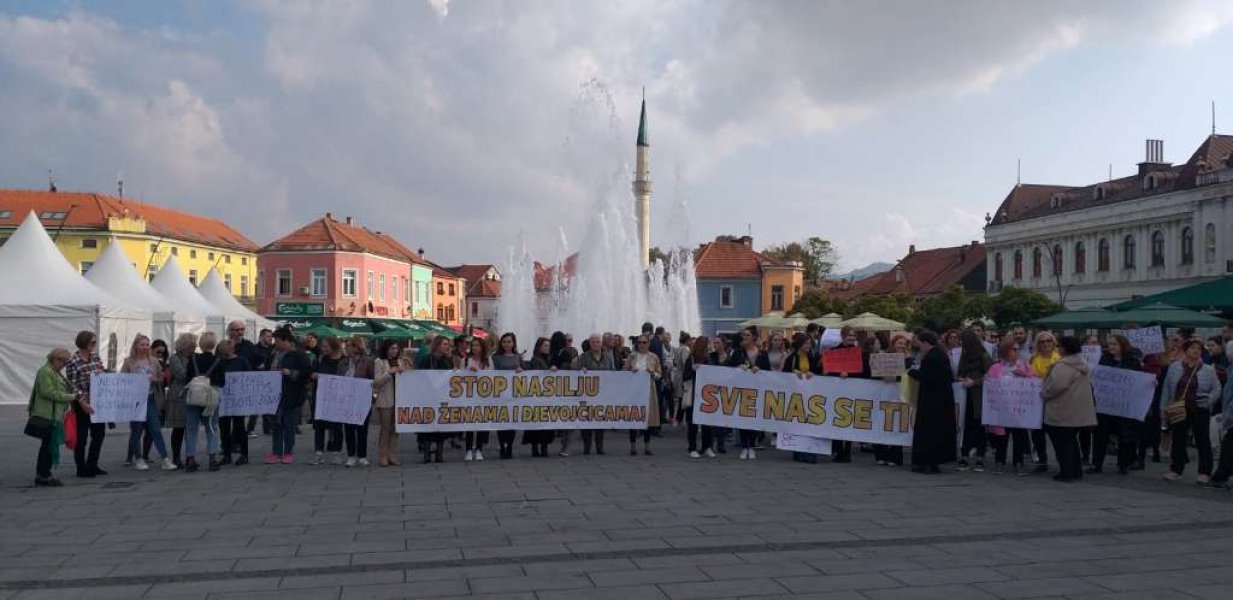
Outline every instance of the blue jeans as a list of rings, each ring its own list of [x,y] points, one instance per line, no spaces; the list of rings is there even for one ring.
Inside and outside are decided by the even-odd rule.
[[[220,453],[219,434],[219,428],[217,411],[209,417],[203,417],[204,407],[192,406],[186,406],[185,417],[186,421],[185,458],[195,458],[197,443],[198,427],[199,423],[205,430],[207,443],[207,454],[212,456]]]
[[[128,452],[130,458],[136,458],[141,457],[141,439],[143,431],[148,430],[153,443],[161,458],[166,459],[168,455],[164,438],[161,431],[161,422],[159,412],[152,394],[147,399],[146,421],[142,422],[136,421],[130,423],[130,434]]]
[[[283,407],[272,418],[272,454],[278,455],[293,454],[295,444],[296,428],[300,421],[301,406],[291,407]]]

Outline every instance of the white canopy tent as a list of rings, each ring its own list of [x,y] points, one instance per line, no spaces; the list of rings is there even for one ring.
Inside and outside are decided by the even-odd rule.
[[[214,305],[222,314],[226,322],[237,320],[244,322],[246,326],[245,337],[255,342],[260,328],[275,329],[276,323],[260,316],[250,310],[239,302],[226,287],[216,270],[212,268],[205,278],[198,286],[198,290],[203,297]]]
[[[35,215],[31,213],[0,249],[0,358],[0,404],[27,404],[36,371],[45,362],[47,353],[54,347],[64,347],[72,350],[76,334],[83,330],[94,331],[99,337],[98,352],[107,366],[117,365],[127,353],[128,346],[138,333],[150,333],[152,326],[151,311],[138,307],[131,307],[85,279],[66,261]]]
[[[127,305],[147,309],[153,313],[153,326],[151,338],[162,339],[172,346],[174,338],[184,332],[200,333],[206,329],[205,316],[191,313],[181,309],[172,301],[149,285],[140,275],[118,243],[113,240],[84,277]]]
[[[182,311],[197,318],[204,318],[205,329],[212,331],[219,336],[223,335],[223,312],[203,297],[184,275],[174,254],[159,270],[152,283],[152,288],[172,302],[178,312]]]

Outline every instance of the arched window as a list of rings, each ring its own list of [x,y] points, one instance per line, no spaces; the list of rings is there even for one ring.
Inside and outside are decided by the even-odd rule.
[[[1145,191],[1151,190],[1157,188],[1157,180],[1155,174],[1150,174],[1143,179],[1142,189]]]
[[[1128,235],[1124,238],[1123,245],[1123,260],[1124,268],[1129,269],[1135,268],[1136,260],[1135,261],[1136,246],[1136,242],[1133,235]]]
[[[444,305],[437,305],[437,320],[445,323],[446,317],[445,309]]]
[[[1152,233],[1150,240],[1151,244],[1150,248],[1151,252],[1151,266],[1155,267],[1164,265],[1164,255],[1165,247],[1163,231],[1157,230]]]
[[[1188,226],[1183,228],[1181,236],[1181,264],[1186,265],[1193,264],[1194,260],[1194,237],[1191,227]]]
[[[1021,250],[1015,250],[1014,255],[1014,262],[1013,266],[1014,272],[1014,279],[1019,280],[1023,278],[1023,255]]]
[[[1107,238],[1101,238],[1098,243],[1098,272],[1107,272],[1110,268],[1110,245]]]
[[[446,308],[446,322],[451,322],[455,320],[456,315],[455,308],[451,305]]]
[[[1216,258],[1216,229],[1214,223],[1208,223],[1205,227],[1204,240],[1205,262],[1210,263],[1214,262]]]
[[[1076,243],[1074,253],[1074,272],[1078,274],[1085,273],[1086,267],[1086,255],[1084,243],[1081,241]]]
[[[1060,245],[1054,245],[1052,252],[1052,271],[1053,275],[1060,275],[1062,271],[1063,260],[1062,249]]]
[[[1002,253],[995,253],[994,276],[995,281],[999,283],[1003,282],[1003,272]]]
[[[1093,196],[1094,200],[1103,200],[1106,196],[1106,189],[1102,186],[1097,186],[1093,192]]]
[[[1038,247],[1033,250],[1032,263],[1032,276],[1039,279],[1042,275],[1042,250]]]

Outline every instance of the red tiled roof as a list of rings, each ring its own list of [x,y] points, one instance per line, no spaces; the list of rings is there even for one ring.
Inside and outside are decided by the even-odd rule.
[[[1053,193],[1064,192],[1075,188],[1070,186],[1031,184],[1022,184],[1014,187],[1001,204],[994,215],[991,224],[996,225],[1015,220],[1032,211],[1042,206],[1048,206]]]
[[[262,252],[297,251],[331,251],[364,252],[400,261],[415,263],[425,262],[414,253],[385,233],[371,231],[364,227],[338,221],[327,213],[325,217],[312,221],[289,234],[270,243],[261,249]]]
[[[493,265],[485,264],[467,265],[465,264],[453,267],[447,267],[448,270],[469,282],[476,282],[485,278],[489,270],[493,268]]]
[[[846,301],[859,297],[870,292],[871,289],[880,282],[882,277],[886,275],[885,271],[854,282],[848,288],[834,290],[830,293],[837,298]]]
[[[32,210],[37,216],[47,212],[66,212],[63,225],[65,229],[106,230],[109,217],[138,217],[146,221],[146,233],[151,236],[162,237],[244,252],[256,252],[259,248],[257,244],[221,220],[127,199],[92,193],[38,191],[34,190],[0,190],[0,211],[12,212],[9,216],[0,220],[0,227],[17,227]],[[61,227],[61,219],[44,219],[44,226],[50,229]]]
[[[752,278],[761,277],[763,265],[775,265],[779,263],[753,250],[751,241],[717,241],[704,243],[695,253],[695,275],[700,278]]]
[[[474,282],[468,280],[467,297],[471,298],[480,297],[487,297],[496,298],[500,296],[501,292],[501,281],[490,279],[481,279]]]
[[[545,265],[537,261],[533,262],[533,280],[534,286],[537,291],[546,291],[552,288],[557,277],[557,269],[556,265],[550,266]],[[568,285],[568,279],[576,273],[578,254],[574,252],[565,259],[563,267],[566,285]]]
[[[843,293],[845,300],[868,294],[882,294],[901,293],[914,296],[939,294],[958,284],[974,270],[985,268],[986,248],[979,243],[967,245],[914,251],[906,256],[890,271],[863,280],[854,284],[853,289]]]

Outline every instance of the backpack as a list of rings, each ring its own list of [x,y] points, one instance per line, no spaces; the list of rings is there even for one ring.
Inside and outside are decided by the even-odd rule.
[[[212,372],[218,365],[220,360],[216,357],[214,362],[207,371],[192,378],[188,383],[185,390],[185,401],[187,406],[202,407],[217,406],[218,400],[218,390],[212,386],[209,377]]]

